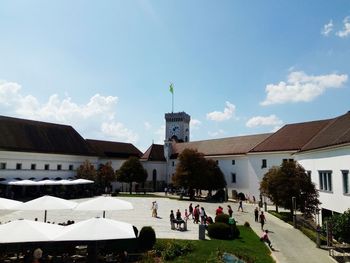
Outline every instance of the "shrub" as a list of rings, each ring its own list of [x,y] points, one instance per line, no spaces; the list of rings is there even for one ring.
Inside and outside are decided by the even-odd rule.
[[[156,241],[156,237],[155,232],[153,228],[149,226],[146,226],[142,228],[139,234],[138,241],[138,245],[139,249],[144,250],[148,250],[152,249]]]
[[[248,223],[247,220],[244,224],[245,227],[250,227],[249,221]]]
[[[216,222],[218,223],[210,224],[208,227],[208,233],[209,237],[219,239],[223,239],[225,240],[230,239],[232,238],[230,226],[227,224],[220,222]]]
[[[217,215],[215,218],[215,223],[222,223],[229,224],[229,217],[230,219],[229,215],[225,214],[219,214],[221,215]]]
[[[190,242],[185,242],[185,243],[174,240],[170,240],[170,241],[159,243],[157,242],[156,247],[155,245],[156,253],[157,255],[161,255],[164,260],[171,260],[175,259],[175,258],[186,254],[194,250],[194,245]]]

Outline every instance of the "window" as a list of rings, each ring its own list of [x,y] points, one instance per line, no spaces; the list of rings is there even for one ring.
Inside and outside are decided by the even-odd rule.
[[[281,160],[283,161],[283,163],[287,162],[289,160],[286,159]]]
[[[289,162],[294,162],[294,159],[289,159]]]
[[[45,170],[49,170],[49,164],[45,164],[44,167]]]
[[[235,160],[232,160],[232,165],[235,165]]]
[[[175,164],[175,161],[172,161],[172,165],[174,168]]]
[[[0,170],[5,170],[6,168],[6,163],[0,163]]]
[[[74,167],[72,166],[74,165],[69,165],[69,170],[72,171]]]
[[[215,160],[216,165],[219,165],[219,160]]]
[[[36,164],[31,164],[31,170],[36,170]]]
[[[349,189],[349,171],[347,170],[342,170],[343,186],[343,193],[346,194],[350,194]]]
[[[231,173],[231,183],[236,183],[236,174],[235,173]]]
[[[60,164],[57,165],[57,170],[62,170],[62,165]]]
[[[266,168],[267,166],[267,160],[266,159],[262,159],[262,164],[261,168]]]
[[[16,170],[21,170],[22,168],[22,164],[21,163],[17,163],[16,166]]]
[[[331,192],[332,190],[332,172],[330,171],[319,171],[319,182],[320,190],[327,191]]]

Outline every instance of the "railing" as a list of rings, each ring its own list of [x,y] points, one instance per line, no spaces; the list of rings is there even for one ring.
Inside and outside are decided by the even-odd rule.
[[[338,245],[329,249],[329,255],[338,262],[343,263],[345,263],[350,262],[350,245]]]

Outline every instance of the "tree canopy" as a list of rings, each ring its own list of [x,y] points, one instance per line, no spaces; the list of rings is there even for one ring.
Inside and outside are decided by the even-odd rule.
[[[96,181],[96,170],[93,164],[91,164],[89,160],[87,160],[82,164],[81,164],[77,170],[77,173],[76,178],[80,178],[85,179]]]
[[[222,172],[214,160],[208,160],[204,158],[204,155],[196,150],[190,149],[185,149],[179,156],[179,162],[176,168],[175,174],[173,177],[173,181],[176,186],[181,186],[187,188],[191,190],[193,189],[214,190],[222,188],[226,186],[226,182],[224,176]]]
[[[129,187],[130,193],[131,194],[132,192],[132,184],[133,182],[142,183],[146,181],[147,177],[147,172],[143,167],[141,163],[137,157],[131,157],[126,161],[125,161],[117,172],[116,174],[117,176],[117,181],[129,183],[130,189]]]
[[[338,241],[343,242],[350,243],[350,209],[349,209],[342,214],[336,214],[331,217],[327,221],[332,224],[332,231],[334,236]]]
[[[306,173],[303,167],[295,161],[285,161],[278,167],[272,167],[264,176],[260,184],[260,189],[263,194],[270,198],[273,203],[277,206],[281,206],[287,209],[290,209],[293,214],[292,197],[296,197],[296,208],[301,210],[305,216],[310,216],[314,213],[315,209],[320,203],[318,199],[318,192],[315,186],[311,181],[311,179]]]
[[[100,185],[101,186],[103,187],[108,186],[113,182],[116,180],[116,174],[112,167],[111,163],[110,161],[106,163],[101,165],[97,173],[98,181]]]

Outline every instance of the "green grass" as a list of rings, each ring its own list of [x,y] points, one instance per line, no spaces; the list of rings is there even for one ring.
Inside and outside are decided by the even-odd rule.
[[[271,252],[265,244],[259,240],[259,238],[250,227],[238,226],[240,233],[240,238],[233,240],[193,240],[189,241],[187,240],[176,240],[176,242],[181,242],[185,244],[189,242],[193,243],[194,249],[193,251],[177,258],[172,261],[171,262],[215,262],[219,262],[217,257],[218,253],[223,253],[225,252],[240,256],[244,259],[249,259],[248,262],[273,263],[274,261],[271,256],[270,257]],[[157,242],[168,242],[168,239],[158,239]],[[163,261],[165,262],[169,262],[171,261]]]

